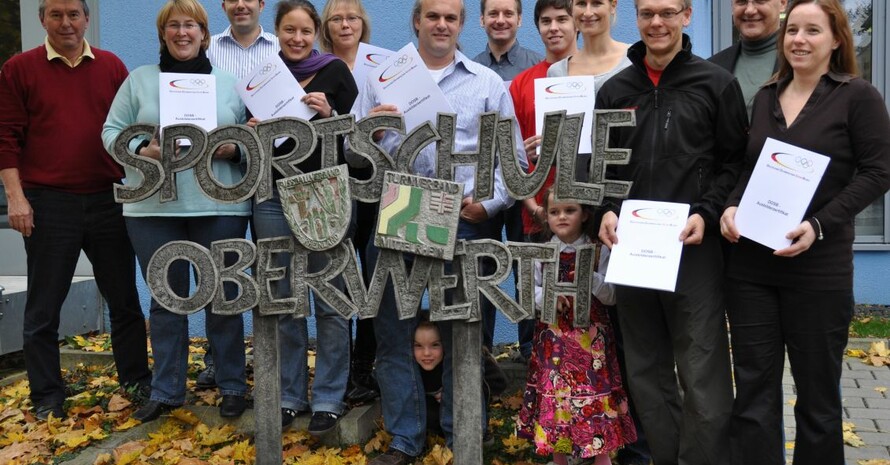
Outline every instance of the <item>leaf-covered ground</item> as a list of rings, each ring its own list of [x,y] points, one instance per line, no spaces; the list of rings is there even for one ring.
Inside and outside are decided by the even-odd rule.
[[[121,390],[112,366],[100,367],[81,367],[63,374],[69,390],[65,406],[67,418],[40,422],[32,415],[27,381],[23,380],[0,389],[0,465],[53,464],[67,461],[92,444],[138,425],[130,416],[137,408],[135,395]],[[159,465],[229,465],[254,463],[255,452],[253,438],[238,431],[231,425],[209,427],[186,409],[179,409],[159,421],[162,425],[153,433],[122,445],[109,454],[103,454],[95,461],[96,465],[154,464]],[[304,431],[288,431],[281,437],[285,464],[312,465],[362,465],[387,449],[390,437],[381,430],[366,443],[343,448],[331,448],[320,445]],[[485,449],[485,463],[497,465],[526,465],[548,462],[543,458],[534,456],[530,443],[513,435],[515,418],[521,401],[517,393],[494,402],[490,411],[490,426],[495,438],[494,443]],[[193,380],[203,368],[204,340],[194,339],[191,344],[188,389],[190,394],[187,402],[194,405],[217,405],[219,398],[217,390],[196,390]],[[445,465],[451,462],[452,454],[445,446],[443,438],[430,436],[427,453],[418,463],[425,465]],[[85,351],[98,352],[110,350],[107,334],[85,338],[78,336],[67,340],[69,345]]]

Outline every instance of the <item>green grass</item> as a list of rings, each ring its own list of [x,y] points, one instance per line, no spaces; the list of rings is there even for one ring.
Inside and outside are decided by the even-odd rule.
[[[850,337],[877,338],[881,338],[886,339],[890,338],[890,318],[876,317],[854,317],[850,327]]]

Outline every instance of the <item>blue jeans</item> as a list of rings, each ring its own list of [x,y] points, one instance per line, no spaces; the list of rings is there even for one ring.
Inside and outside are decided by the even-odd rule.
[[[23,238],[27,256],[28,292],[23,318],[23,349],[30,387],[32,404],[39,406],[61,404],[65,399],[65,385],[61,376],[58,337],[61,309],[69,290],[81,249],[85,252],[92,265],[97,287],[108,305],[113,353],[120,384],[126,386],[149,384],[151,376],[148,366],[144,318],[135,285],[135,258],[123,219],[121,205],[115,202],[111,190],[92,194],[73,194],[44,189],[25,189],[25,195],[33,209],[35,226],[31,236]]]
[[[413,337],[418,318],[399,320],[392,284],[387,282],[377,317],[373,320],[377,343],[376,362],[375,366],[380,386],[382,412],[386,429],[393,437],[390,447],[417,457],[424,450],[426,439],[426,418],[425,393],[413,352]],[[453,441],[453,405],[452,334],[450,322],[438,322],[444,351],[443,370],[443,393],[440,422],[449,444]],[[457,235],[458,239],[484,238],[485,224],[474,225],[460,221]],[[370,240],[367,253],[369,267],[372,271],[376,265],[379,251]],[[406,253],[409,273],[413,256]],[[482,391],[478,395],[482,403]],[[483,422],[486,420],[483,408]]]
[[[315,373],[312,390],[311,410],[342,414],[346,406],[343,401],[347,387],[349,368],[349,345],[350,341],[349,322],[334,309],[320,299],[314,299],[315,309],[317,351]],[[308,409],[310,405],[308,401],[309,382],[307,353],[309,336],[306,319],[284,315],[279,318],[279,343],[282,407],[299,411]],[[273,199],[254,205],[253,222],[257,239],[294,235],[283,214],[279,195],[276,189]],[[272,283],[274,295],[278,297],[290,296],[290,271],[284,279]],[[318,271],[325,263],[322,254],[309,254],[309,271]],[[275,266],[289,267],[290,254],[278,254],[275,258]],[[331,283],[342,290],[345,286],[341,277]]]
[[[150,259],[157,250],[171,241],[184,240],[197,243],[209,249],[213,241],[244,237],[248,218],[236,216],[206,216],[202,217],[126,217],[126,224],[144,277]],[[168,311],[152,299],[150,311],[150,332],[154,361],[151,399],[169,405],[181,405],[185,401],[189,338],[188,327],[188,317]],[[209,305],[205,310],[208,331],[207,336],[214,355],[216,370],[215,378],[222,395],[245,395],[247,391],[245,367],[245,347],[242,315],[230,316],[213,314]],[[177,260],[169,267],[168,276],[171,289],[178,295],[185,296],[190,292],[190,264],[183,260]],[[226,299],[234,299],[237,295],[235,285],[227,286],[225,290]]]

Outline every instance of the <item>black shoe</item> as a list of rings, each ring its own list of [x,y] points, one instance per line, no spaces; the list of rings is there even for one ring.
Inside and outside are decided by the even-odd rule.
[[[136,384],[124,387],[124,391],[132,402],[134,404],[141,407],[150,401],[151,393],[152,390],[150,382],[145,384]]]
[[[483,436],[483,446],[486,447],[490,447],[494,445],[495,443],[495,439],[493,434],[487,428]]]
[[[376,399],[380,396],[379,392],[357,384],[353,384],[346,395],[348,401],[354,404],[361,404],[370,402]]]
[[[53,416],[55,419],[62,420],[66,418],[66,413],[61,404],[55,404],[51,405],[34,406],[34,413],[35,417],[39,420],[44,421],[48,420],[50,416]]]
[[[196,380],[196,387],[203,389],[207,389],[214,388],[218,385],[215,380],[215,365],[210,364],[199,374]]]
[[[246,409],[247,403],[246,398],[242,395],[223,395],[219,408],[219,413],[222,418],[233,418],[240,417]]]
[[[299,414],[299,412],[295,410],[287,408],[281,408],[282,428],[283,431],[287,429],[292,425],[296,418]]]
[[[151,400],[130,416],[142,423],[146,423],[152,421],[173,410],[178,407],[172,405],[164,404],[158,401]]]
[[[389,448],[385,453],[376,457],[367,464],[369,465],[409,465],[413,464],[416,458],[396,449]]]
[[[373,375],[373,359],[370,362],[366,361],[355,360],[352,365],[349,382],[349,388],[346,395],[348,401],[356,404],[369,402],[379,397],[379,386]]]
[[[313,414],[308,427],[309,434],[317,437],[326,434],[335,428],[340,417],[339,415],[331,412],[318,411]]]

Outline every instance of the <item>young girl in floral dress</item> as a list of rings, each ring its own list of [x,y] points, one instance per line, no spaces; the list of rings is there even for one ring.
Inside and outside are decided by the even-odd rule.
[[[537,322],[533,341],[534,347],[529,363],[526,388],[517,426],[520,435],[534,441],[537,455],[552,454],[555,465],[565,465],[579,463],[610,464],[610,452],[636,440],[636,430],[628,412],[627,395],[622,383],[613,332],[607,306],[615,303],[613,285],[603,282],[609,257],[608,249],[596,243],[589,327],[575,328],[573,322],[574,300],[567,296],[559,296],[557,302],[557,324]],[[575,278],[575,247],[592,243],[590,231],[592,215],[579,203],[554,201],[552,188],[544,202],[547,225],[559,250],[558,281],[571,283]],[[535,290],[536,306],[540,307],[543,295],[541,263],[535,271]]]

